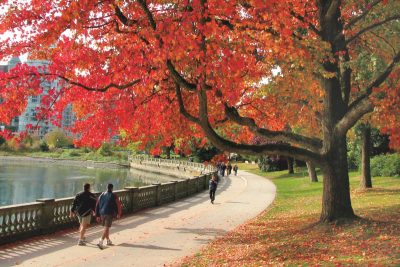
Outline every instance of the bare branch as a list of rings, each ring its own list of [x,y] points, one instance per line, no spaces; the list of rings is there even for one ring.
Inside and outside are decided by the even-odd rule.
[[[114,23],[114,20],[110,20],[112,21],[105,22],[101,24],[95,25],[84,26],[82,27],[88,29],[103,28],[105,26],[110,25],[108,24]]]
[[[47,75],[56,76],[65,81],[69,84],[77,86],[82,88],[88,91],[102,92],[106,92],[108,89],[113,88],[119,89],[122,90],[133,86],[141,82],[141,79],[137,79],[130,82],[129,83],[120,85],[120,84],[111,83],[103,87],[95,88],[97,87],[90,87],[81,83],[70,80],[70,79],[60,75],[48,74],[44,74]]]
[[[346,44],[348,44],[353,41],[361,35],[369,31],[386,23],[396,20],[400,19],[400,14],[399,14],[387,18],[381,21],[370,25],[364,28],[357,33],[351,37],[346,41]]]

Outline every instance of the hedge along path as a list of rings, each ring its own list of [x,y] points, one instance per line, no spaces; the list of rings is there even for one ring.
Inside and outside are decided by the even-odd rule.
[[[0,248],[0,266],[10,266],[18,264],[20,266],[142,266],[160,266],[174,262],[197,251],[216,237],[222,235],[259,214],[271,204],[275,197],[276,189],[273,183],[262,177],[245,172],[239,172],[237,176],[231,176],[222,178],[218,187],[214,206],[210,203],[207,190],[199,194],[164,206],[145,210],[115,222],[111,230],[111,238],[115,245],[102,250],[97,249],[96,243],[101,234],[102,228],[99,226],[91,227],[87,234],[88,243],[86,247],[77,246],[78,231],[76,231],[39,238],[11,246]]]

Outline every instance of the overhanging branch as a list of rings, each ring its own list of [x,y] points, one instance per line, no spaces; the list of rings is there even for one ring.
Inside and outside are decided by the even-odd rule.
[[[200,125],[209,140],[218,148],[224,151],[230,151],[235,152],[240,154],[263,155],[278,155],[294,157],[301,160],[308,161],[312,161],[318,163],[321,161],[321,156],[317,153],[308,150],[285,144],[270,144],[258,145],[240,144],[226,139],[217,134],[208,122],[208,121],[204,122],[201,122]]]
[[[353,41],[361,35],[371,30],[384,24],[395,20],[399,20],[400,18],[400,14],[399,14],[387,18],[383,20],[368,26],[362,29],[346,41],[347,44]]]
[[[186,109],[184,103],[182,96],[181,89],[180,90],[180,86],[177,82],[175,85],[175,89],[177,97],[179,107],[180,111],[180,112],[184,117],[193,122],[197,124],[199,124],[199,119],[190,114]]]
[[[321,156],[318,152],[313,152],[309,150],[286,144],[268,144],[258,145],[240,144],[224,138],[219,135],[212,127],[209,122],[207,108],[208,104],[207,98],[206,89],[202,89],[198,92],[199,98],[199,119],[198,124],[203,130],[208,139],[218,148],[224,151],[231,151],[236,152],[241,154],[264,155],[270,154],[273,155],[279,155],[295,157],[301,160],[307,161],[311,161],[317,163],[321,163]]]
[[[281,141],[285,142],[294,143],[309,149],[313,151],[318,151],[322,146],[322,141],[316,138],[311,138],[307,137],[297,134],[288,132],[278,131],[273,131],[263,128],[257,126],[253,118],[245,117],[241,117],[236,108],[230,107],[225,103],[225,112],[228,118],[236,123],[240,125],[249,127],[250,130],[256,134],[267,138],[274,141]]]

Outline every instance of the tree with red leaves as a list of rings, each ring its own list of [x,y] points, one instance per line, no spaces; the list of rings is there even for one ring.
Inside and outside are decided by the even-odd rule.
[[[321,168],[324,180],[321,222],[355,218],[350,198],[347,158],[346,134],[365,114],[373,112],[384,115],[390,120],[384,131],[390,132],[398,120],[398,113],[391,113],[399,99],[399,36],[400,2],[393,0],[348,1],[332,0],[261,1],[251,0],[226,1],[210,0],[135,0],[74,0],[46,1],[30,0],[0,4],[0,31],[5,36],[0,43],[1,58],[23,53],[30,53],[30,57],[49,60],[47,73],[41,73],[21,65],[15,71],[1,75],[1,98],[5,99],[0,108],[0,120],[7,123],[22,110],[28,96],[40,93],[35,90],[22,90],[19,85],[24,81],[33,89],[35,77],[42,79],[59,79],[65,83],[62,90],[54,94],[48,102],[54,117],[71,102],[78,119],[74,130],[81,133],[79,142],[96,145],[122,131],[132,139],[157,136],[170,144],[171,132],[182,136],[198,135],[207,137],[209,141],[221,150],[254,155],[276,154],[311,162]],[[358,59],[375,53],[385,60],[383,66],[366,79],[358,80]],[[252,144],[253,136],[261,136],[271,141],[263,144]]]

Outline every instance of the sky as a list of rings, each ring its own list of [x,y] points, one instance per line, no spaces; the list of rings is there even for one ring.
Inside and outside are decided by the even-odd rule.
[[[0,40],[4,40],[6,38],[10,37],[12,33],[11,32],[7,32],[4,34],[0,34]],[[7,7],[6,5],[2,7],[0,10],[0,16],[6,13],[7,11]],[[27,59],[28,54],[23,54],[25,55],[20,55],[20,60],[23,62],[25,62]],[[0,57],[0,65],[6,65],[9,59],[1,59]],[[16,2],[25,2],[20,0],[19,0]],[[6,1],[8,0],[4,1],[10,3],[10,1]],[[3,1],[0,0],[2,3]],[[3,3],[2,4],[3,6]]]

